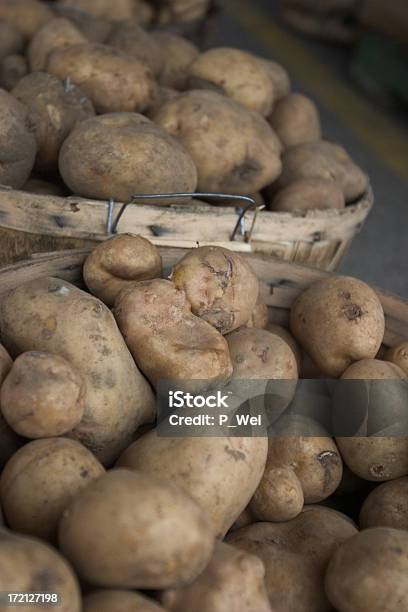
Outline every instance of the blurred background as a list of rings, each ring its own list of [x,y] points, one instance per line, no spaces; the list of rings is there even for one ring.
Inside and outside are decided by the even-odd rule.
[[[312,97],[320,108],[325,139],[341,142],[369,176],[375,193],[375,206],[365,225],[340,266],[340,272],[356,276],[408,299],[408,0],[298,0],[223,0],[219,3],[222,9],[217,15],[207,33],[206,46],[238,46],[281,62],[292,76],[293,88]]]

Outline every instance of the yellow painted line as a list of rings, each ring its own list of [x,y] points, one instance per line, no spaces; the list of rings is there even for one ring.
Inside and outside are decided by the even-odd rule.
[[[332,73],[316,55],[307,49],[297,38],[281,28],[263,11],[253,6],[253,3],[242,0],[226,0],[224,5],[226,14],[250,34],[252,38],[259,41],[272,57],[284,65],[292,76],[307,89],[330,111],[337,115],[355,134],[365,144],[400,178],[408,180],[408,139],[395,122],[384,115],[344,82],[335,78]]]

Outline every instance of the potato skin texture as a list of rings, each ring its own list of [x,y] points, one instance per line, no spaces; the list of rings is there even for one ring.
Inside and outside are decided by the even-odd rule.
[[[75,26],[72,22],[64,18],[55,18],[45,24],[35,35],[31,41],[27,50],[27,55],[31,71],[45,71],[49,56],[51,52],[58,48],[63,48],[78,44],[86,43],[87,39]]]
[[[30,592],[39,593],[43,592],[58,593],[60,602],[58,606],[59,612],[81,612],[82,606],[80,588],[76,577],[71,567],[58,551],[35,538],[23,536],[0,529],[0,589],[4,592]],[[34,606],[40,612],[45,612],[50,608],[49,604]],[[21,610],[29,610],[31,606],[24,606]],[[3,605],[0,609],[5,610],[10,606]]]
[[[194,314],[214,326],[218,331],[224,335],[246,323],[250,318],[258,298],[259,286],[256,276],[244,258],[230,250],[220,247],[205,246],[190,250],[173,269],[171,278],[177,289],[184,291]]]
[[[187,149],[195,162],[198,172],[198,187],[200,191],[222,192],[234,194],[251,193],[259,191],[275,180],[281,172],[281,144],[266,120],[257,113],[244,108],[239,103],[213,91],[196,90],[184,93],[163,105],[153,117],[154,121],[171,134],[177,137]]]
[[[329,277],[315,283],[301,294],[292,305],[290,316],[290,326],[292,333],[311,357],[321,371],[328,376],[339,377],[351,363],[366,358],[374,358],[377,353],[383,339],[385,326],[383,309],[375,292],[365,282],[349,277],[343,276]]]
[[[137,592],[122,590],[108,590],[100,589],[87,594],[83,599],[83,612],[110,612],[114,611],[127,612],[165,612],[163,608],[154,601]]]
[[[270,332],[276,335],[286,342],[292,350],[295,356],[298,368],[298,372],[300,376],[300,374],[302,367],[302,353],[300,347],[295,339],[288,329],[282,326],[272,323],[268,323],[266,329]]]
[[[306,96],[298,93],[292,93],[278,101],[274,108],[269,120],[284,148],[317,141],[321,140],[321,129],[319,113],[316,106],[312,100]]]
[[[12,429],[8,425],[4,419],[0,410],[0,474],[3,467],[8,460],[20,446],[22,442]],[[11,368],[13,363],[11,358],[5,348],[0,343],[0,387]]]
[[[181,586],[195,579],[209,561],[215,543],[209,523],[197,504],[173,484],[155,478],[150,474],[114,469],[92,483],[78,495],[63,513],[59,528],[59,543],[64,555],[72,562],[78,574],[88,582],[97,586],[120,588],[158,589]],[[83,527],[86,523],[89,527],[85,533]]]
[[[402,369],[408,377],[408,341],[406,341],[394,347],[388,349],[383,358],[388,361],[393,363]]]
[[[37,0],[1,0],[0,5],[0,18],[11,23],[18,30],[26,40],[31,39],[36,32],[46,23],[51,20],[54,16],[52,12],[44,3]]]
[[[68,283],[59,279],[45,277],[22,284],[4,297],[0,307],[0,324],[3,334],[3,342],[14,356],[29,350],[38,350],[56,353],[66,358],[85,378],[86,386],[84,418],[71,434],[89,448],[104,463],[111,463],[127,445],[138,426],[154,418],[154,401],[152,392],[147,382],[139,372],[116,325],[112,314],[102,302]]]
[[[159,82],[162,87],[181,91],[187,88],[189,67],[198,57],[200,53],[198,49],[194,44],[180,36],[169,32],[152,32],[151,36],[158,46],[161,51],[163,62],[162,70],[159,75]]]
[[[91,99],[98,114],[117,112],[142,112],[147,110],[154,100],[157,94],[157,86],[150,70],[142,62],[106,45],[91,43],[84,43],[65,48],[57,48],[49,55],[46,67],[47,72],[61,79],[69,78],[76,85]]]
[[[223,612],[227,610],[243,612],[271,612],[264,582],[265,569],[260,559],[254,555],[248,554],[222,542],[217,542],[212,558],[204,571],[192,584],[180,589],[172,589],[163,592],[160,597],[161,602],[169,612],[184,612],[189,609],[195,612]]]
[[[263,63],[268,71],[274,85],[275,92],[275,96],[276,100],[279,100],[286,96],[290,94],[291,86],[290,79],[287,71],[283,67],[282,65],[272,60],[262,59]]]
[[[108,45],[126,54],[139,60],[149,68],[156,78],[160,75],[163,65],[163,58],[161,50],[152,36],[142,28],[134,23],[121,22],[114,26],[107,42]]]
[[[195,191],[197,180],[196,168],[189,154],[176,140],[143,116],[135,113],[112,113],[84,121],[73,130],[62,146],[59,159],[59,168],[64,181],[73,192],[85,197],[96,198],[104,200],[114,199],[123,202],[129,202],[134,194],[184,192]]]
[[[123,288],[134,282],[162,277],[162,261],[159,251],[151,242],[139,235],[129,234],[120,234],[99,244],[85,260],[83,271],[84,280],[90,292],[109,306],[113,306],[117,296]]]
[[[211,384],[228,380],[233,372],[226,341],[221,334],[208,323],[191,313],[190,305],[184,292],[176,288],[174,284],[168,280],[156,279],[149,281],[142,281],[123,289],[116,299],[114,313],[120,330],[137,364],[153,385],[157,386],[160,380],[183,380],[197,385],[197,389],[208,388]]]
[[[60,149],[64,141],[76,124],[95,115],[95,111],[91,102],[76,86],[66,87],[61,80],[42,72],[29,74],[21,80],[13,90],[12,94],[29,109],[28,120],[34,126],[38,149],[35,166],[39,172],[55,172],[58,168],[58,158]]]
[[[296,180],[285,187],[272,196],[272,200],[267,206],[269,210],[280,212],[287,212],[291,213],[299,211],[334,209],[341,209],[345,207],[345,201],[343,193],[338,184],[330,180],[318,178],[307,178]]]
[[[123,453],[118,462],[119,467],[125,467],[163,478],[175,484],[192,496],[210,519],[215,534],[222,538],[248,504],[262,476],[265,466],[267,451],[267,438],[209,437],[169,438],[158,435],[155,429],[137,440]]]
[[[15,189],[22,187],[27,180],[30,174],[34,164],[37,149],[35,137],[29,122],[27,108],[6,91],[0,89],[0,184],[7,185]]]
[[[8,523],[13,530],[35,536],[52,542],[56,541],[58,523],[63,511],[77,494],[91,482],[103,475],[104,469],[97,459],[81,444],[73,440],[62,438],[48,438],[30,442],[18,450],[7,463],[1,475],[0,484],[0,492],[3,510]]]
[[[43,438],[62,435],[70,431],[80,423],[84,410],[85,381],[80,373],[75,370],[67,360],[57,355],[32,351],[24,353],[17,358],[1,388],[0,393],[1,410],[9,425],[20,435],[29,438]]]
[[[9,55],[13,55],[22,52],[24,44],[23,38],[20,32],[12,23],[5,21],[0,20],[0,61]]]
[[[369,493],[362,506],[359,520],[361,529],[366,529],[372,527],[387,527],[408,530],[408,477],[402,477],[379,485],[374,490]]]
[[[340,612],[392,612],[406,609],[408,605],[407,573],[408,569],[408,535],[406,531],[383,527],[365,529],[341,545],[331,558],[326,575],[326,591],[331,603]]]

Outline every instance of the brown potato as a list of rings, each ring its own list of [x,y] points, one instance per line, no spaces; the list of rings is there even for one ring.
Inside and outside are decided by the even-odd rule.
[[[92,101],[98,113],[125,112],[142,112],[148,109],[157,95],[157,86],[150,70],[140,61],[108,46],[94,43],[84,43],[65,48],[57,48],[49,55],[46,67],[46,71],[62,79],[69,77],[73,84],[77,85]]]
[[[192,610],[196,612],[224,612],[228,610],[243,612],[271,612],[264,582],[265,569],[261,560],[256,555],[248,554],[222,542],[217,542],[212,558],[203,573],[191,584],[181,589],[170,589],[161,593],[160,600],[169,612],[184,612]]]
[[[201,53],[189,68],[189,84],[191,89],[213,89],[226,95],[250,110],[255,111],[266,117],[270,115],[275,101],[274,84],[269,71],[264,62],[254,54],[239,49],[224,47],[218,47]]]
[[[22,34],[25,39],[29,40],[42,26],[53,18],[53,14],[50,8],[47,7],[46,4],[38,0],[1,0],[0,5],[0,19],[10,22]]]
[[[160,86],[156,98],[146,114],[150,118],[154,116],[164,104],[174,99],[179,95],[178,91]]]
[[[229,379],[232,373],[232,368],[227,343],[221,334],[208,323],[193,314],[185,293],[168,280],[157,279],[149,281],[142,281],[122,290],[116,301],[114,313],[119,327],[136,362],[150,381],[155,387],[162,380],[183,380],[188,382],[195,381],[197,390]]]
[[[104,19],[95,17],[89,13],[75,7],[67,5],[62,5],[59,3],[54,3],[53,10],[57,17],[67,19],[80,31],[89,42],[96,43],[105,43],[109,36],[114,24]]]
[[[115,0],[115,3],[110,0],[57,0],[57,4],[64,7],[74,8],[98,18],[104,19],[111,21],[131,20],[135,17],[135,13],[137,2],[134,0]]]
[[[113,305],[117,296],[122,289],[137,281],[159,278],[162,276],[162,261],[158,249],[150,242],[141,236],[132,234],[120,234],[103,242],[96,247],[86,259],[83,268],[83,277],[89,291],[109,306]]]
[[[4,58],[0,63],[0,87],[7,91],[11,91],[25,75],[27,75],[29,71],[28,64],[26,58],[22,55],[10,55]]]
[[[251,193],[261,190],[276,179],[281,171],[281,144],[266,120],[257,113],[244,108],[239,103],[213,91],[198,90],[184,93],[163,105],[153,117],[155,122],[182,142],[194,160],[198,171],[198,187],[199,191],[221,192],[234,194]]]
[[[266,304],[261,303],[257,303],[253,310],[250,318],[245,325],[246,327],[251,328],[266,329],[268,325],[268,308]]]
[[[55,353],[64,357],[82,374],[86,381],[85,408],[83,419],[72,433],[104,463],[111,463],[131,440],[134,432],[140,424],[154,420],[155,407],[152,392],[147,382],[138,370],[117,327],[112,314],[103,303],[65,281],[45,277],[22,284],[3,297],[0,307],[0,325],[5,346],[15,356],[29,350],[37,350]]]
[[[383,309],[375,292],[364,282],[350,277],[340,276],[334,277],[328,276],[309,287],[297,298],[291,308],[290,325],[292,333],[309,354],[318,367],[328,376],[339,377],[351,363],[362,359],[375,357],[383,339],[385,326]]]
[[[164,60],[161,49],[152,36],[135,23],[121,22],[114,26],[112,31],[107,41],[107,44],[119,50],[129,56],[136,58],[146,65],[156,77],[161,74]]]
[[[272,201],[268,204],[267,208],[272,211],[293,213],[298,211],[302,212],[310,210],[341,209],[345,207],[345,201],[343,193],[339,186],[336,182],[330,180],[318,178],[297,179],[280,190],[272,197]]]
[[[59,541],[62,552],[73,564],[80,577],[94,585],[114,588],[147,589],[175,588],[191,582],[202,572],[212,555],[214,540],[209,522],[201,509],[189,496],[168,481],[157,479],[150,474],[115,468],[82,490],[63,513],[59,529]]]
[[[228,536],[227,542],[249,553],[259,556],[264,563],[266,571],[265,581],[271,607],[274,612],[327,612],[331,609],[324,590],[324,577],[327,565],[337,547],[356,533],[356,528],[349,518],[333,510],[320,506],[310,506],[294,519],[283,523],[257,523],[233,532]]]
[[[22,443],[19,438],[15,433],[8,425],[4,419],[0,410],[0,472],[8,460],[19,447]],[[13,363],[10,356],[4,347],[0,343],[0,387],[10,370]]]
[[[190,250],[173,269],[171,278],[177,289],[184,291],[194,314],[211,324],[222,334],[226,334],[245,324],[249,319],[258,299],[259,285],[256,276],[247,261],[237,253],[221,247],[206,246]]]
[[[27,108],[6,91],[0,89],[0,184],[9,186],[15,189],[22,187],[27,180],[30,174],[34,164],[36,153],[36,140],[29,123],[28,112]]]
[[[249,437],[243,438],[220,435],[216,437],[175,437],[161,436],[157,430],[152,430],[133,443],[121,456],[118,463],[119,467],[126,467],[159,477],[173,483],[191,495],[209,517],[214,533],[222,538],[248,504],[261,479],[265,466],[267,451],[267,439],[263,437]]]
[[[388,349],[385,354],[384,357],[386,360],[393,363],[403,370],[408,377],[408,340],[398,345]]]
[[[325,580],[327,596],[334,607],[340,612],[393,612],[408,609],[408,590],[406,585],[408,569],[408,535],[406,531],[383,527],[379,527],[371,529],[364,530],[346,541],[336,550],[331,559],[327,571]]]
[[[0,528],[0,591],[4,593],[55,593],[58,597],[58,603],[54,604],[58,607],[59,612],[81,612],[82,606],[80,588],[76,577],[70,566],[62,556],[53,548],[37,539],[19,535]],[[35,610],[39,612],[46,612],[50,610],[50,603],[40,604],[35,604]],[[33,609],[33,604],[19,605],[21,612],[28,612]],[[5,604],[0,606],[2,612],[10,609],[10,605]]]
[[[21,32],[10,22],[0,20],[0,62],[6,57],[10,55],[14,55],[23,52],[24,41]]]
[[[83,612],[166,612],[159,604],[139,593],[133,591],[119,590],[101,590],[103,589],[86,594],[83,600]]]
[[[56,49],[88,42],[86,38],[68,19],[60,18],[55,18],[45,24],[36,34],[31,41],[27,51],[27,54],[31,71],[45,71],[50,53]]]
[[[187,88],[189,67],[199,57],[199,50],[192,42],[175,34],[168,32],[162,32],[158,31],[151,34],[151,36],[158,46],[161,52],[163,62],[162,69],[159,76],[159,83],[163,87],[182,91]]]
[[[145,117],[135,113],[113,113],[84,121],[73,130],[62,146],[59,161],[60,172],[64,181],[73,192],[82,196],[107,200],[112,198],[118,201],[129,202],[134,194],[153,194],[194,191],[197,183],[197,172],[191,157],[177,140],[158,127]]]
[[[66,85],[59,79],[43,72],[37,72],[29,75],[20,80],[16,87],[12,90],[12,94],[29,109],[28,119],[30,123],[34,127],[38,150],[35,165],[38,171],[48,173],[57,171],[59,151],[64,141],[76,124],[95,115],[95,111],[92,104],[82,91],[73,85]]]
[[[402,477],[379,485],[374,490],[370,492],[362,506],[360,513],[360,526],[363,530],[370,527],[388,527],[408,530],[408,477]]]
[[[275,99],[279,100],[288,95],[289,95],[291,87],[290,80],[288,73],[283,66],[276,62],[271,60],[264,59],[263,62],[268,71],[274,85],[275,95]]]
[[[0,388],[13,365],[13,362],[10,356],[4,346],[0,344]]]
[[[58,522],[63,511],[79,492],[104,473],[104,469],[97,459],[84,446],[73,440],[62,438],[48,438],[30,442],[17,451],[8,462],[1,475],[0,490],[2,506],[8,525],[14,530],[52,541],[56,540]]]
[[[285,149],[286,148],[302,144],[315,142],[321,140],[321,129],[319,113],[317,108],[313,101],[306,96],[298,93],[291,93],[279,101],[274,108],[269,120]]]
[[[1,411],[8,424],[20,435],[29,438],[42,438],[62,435],[70,431],[80,423],[84,410],[85,382],[83,378],[67,360],[57,355],[33,351],[24,353],[17,358],[1,388],[0,395]]]
[[[301,349],[297,342],[289,330],[282,326],[276,324],[268,323],[266,329],[270,332],[276,335],[286,342],[292,350],[295,356],[298,368],[298,373],[300,373],[302,368],[302,354]]]

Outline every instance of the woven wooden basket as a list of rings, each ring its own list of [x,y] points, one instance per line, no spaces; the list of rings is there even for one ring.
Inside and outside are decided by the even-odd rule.
[[[260,282],[260,293],[262,301],[268,305],[270,321],[287,327],[289,319],[289,310],[296,297],[311,284],[324,277],[327,273],[295,264],[254,254],[244,254],[248,259]],[[15,264],[0,268],[0,300],[2,294],[27,281],[46,276],[58,277],[82,287],[82,265],[90,249],[82,249],[71,251],[37,254],[26,260]],[[377,292],[385,312],[386,319],[385,346],[390,347],[405,341],[408,337],[408,302],[379,290]],[[160,247],[165,275],[168,275],[171,269],[186,252],[186,249],[165,247]]]
[[[275,213],[267,211],[248,211],[240,224],[235,239],[231,240],[240,212],[234,207],[204,205],[195,203],[180,205],[165,206],[141,204],[129,205],[120,220],[117,231],[141,234],[159,246],[191,248],[198,245],[213,244],[225,246],[233,250],[259,253],[330,271],[334,271],[364,222],[374,201],[371,188],[358,202],[341,210],[309,211],[305,214]],[[0,266],[28,257],[33,253],[88,247],[111,236],[108,231],[109,203],[73,197],[64,198],[46,195],[36,195],[0,187]],[[111,219],[116,220],[122,208],[122,204],[114,203],[111,207]]]

